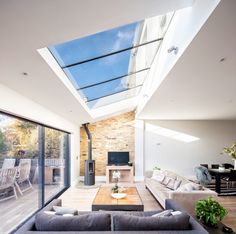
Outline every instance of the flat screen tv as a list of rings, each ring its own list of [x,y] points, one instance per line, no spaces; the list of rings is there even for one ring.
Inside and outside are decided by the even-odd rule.
[[[129,152],[108,152],[108,165],[128,165],[129,159]]]

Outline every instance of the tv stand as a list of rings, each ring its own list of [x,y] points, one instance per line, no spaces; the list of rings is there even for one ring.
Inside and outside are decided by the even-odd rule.
[[[106,183],[108,184],[114,182],[114,179],[112,177],[114,171],[120,171],[121,176],[120,177],[119,182],[134,183],[134,171],[133,166],[123,165],[119,166],[117,165],[113,165],[109,166],[110,165],[106,166]]]

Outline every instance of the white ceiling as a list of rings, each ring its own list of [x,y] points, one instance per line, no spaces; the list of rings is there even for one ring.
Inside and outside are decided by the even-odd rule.
[[[191,5],[194,1],[184,0],[128,0],[130,1],[122,0],[118,1],[102,0],[96,1],[88,0],[84,1],[80,0],[19,0],[0,0],[0,27],[1,31],[0,44],[0,83],[5,85],[71,121],[78,123],[93,121],[88,113],[84,109],[73,95],[56,76],[54,73],[37,52],[37,49],[94,33],[149,17],[161,14],[180,8]],[[22,72],[27,72],[29,76],[23,76]]]
[[[151,98],[138,117],[146,119],[236,119],[236,25],[236,0],[225,0],[220,2],[218,6],[184,53]],[[226,58],[224,62],[219,62],[220,58]]]

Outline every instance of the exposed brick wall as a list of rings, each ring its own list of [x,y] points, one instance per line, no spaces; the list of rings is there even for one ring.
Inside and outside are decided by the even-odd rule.
[[[95,161],[96,165],[96,172],[95,170],[97,176],[105,176],[105,169],[107,162],[107,151],[130,151],[130,161],[134,162],[134,125],[133,127],[135,115],[134,112],[129,112],[124,114],[94,123],[89,125],[90,133],[91,131],[93,141],[92,142],[92,156]],[[80,175],[83,176],[84,174],[84,162],[87,158],[88,147],[87,140],[87,136],[85,131],[81,126],[80,132],[81,136],[80,149]]]

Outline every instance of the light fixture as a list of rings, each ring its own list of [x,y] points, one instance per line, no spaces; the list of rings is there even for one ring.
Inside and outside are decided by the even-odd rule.
[[[224,57],[220,59],[219,62],[224,62],[226,59],[226,57]]]
[[[23,77],[24,76],[28,76],[28,73],[26,72],[22,72]]]
[[[178,47],[177,46],[173,46],[171,47],[166,51],[169,53],[173,52],[174,50],[174,54],[177,54],[178,52]]]

